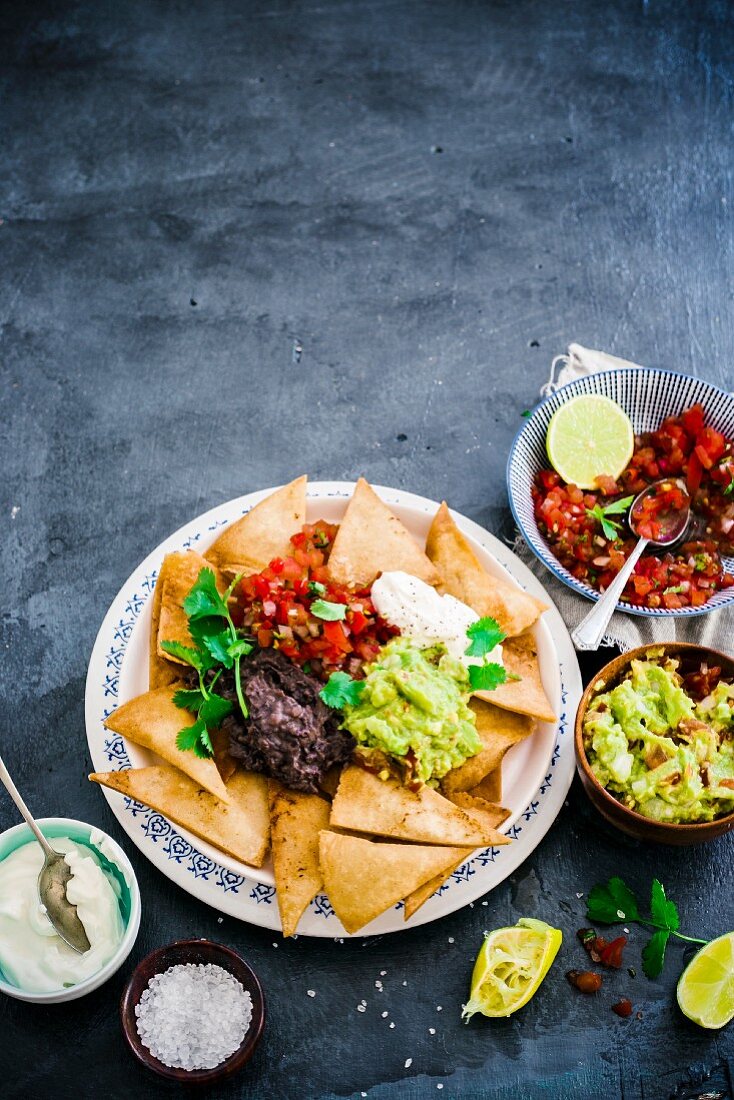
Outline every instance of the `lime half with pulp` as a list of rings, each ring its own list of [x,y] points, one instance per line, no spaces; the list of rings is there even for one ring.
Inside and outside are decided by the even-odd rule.
[[[629,462],[634,450],[634,432],[630,419],[618,404],[606,396],[591,394],[578,396],[563,404],[554,414],[548,426],[546,441],[547,453],[552,466],[564,481],[583,489],[596,489],[596,478],[602,475],[617,479]]]
[[[487,934],[479,953],[473,970],[469,1002],[463,1006],[462,1018],[468,1020],[477,1012],[493,1018],[509,1016],[527,1003],[538,989],[556,956],[562,941],[562,932],[541,921],[530,918],[521,918],[515,926],[498,929]]]
[[[704,1028],[718,1029],[726,1025],[734,1016],[734,932],[730,932],[706,944],[696,955],[681,975],[677,988],[677,998],[679,1006],[684,1015]]]

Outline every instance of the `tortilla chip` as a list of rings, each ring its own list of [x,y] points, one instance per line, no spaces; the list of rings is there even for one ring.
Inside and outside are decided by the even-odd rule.
[[[342,769],[342,764],[331,766],[323,776],[319,784],[320,791],[331,801],[334,797],[339,785]]]
[[[151,629],[149,643],[149,686],[151,690],[170,684],[177,680],[180,674],[179,669],[170,661],[159,654],[158,647],[158,634],[161,610],[163,589],[165,581],[166,558],[161,565],[156,582],[153,595]]]
[[[221,728],[210,732],[215,764],[223,781],[226,785],[238,767],[237,762],[229,753],[229,734]]]
[[[243,517],[226,528],[206,553],[206,558],[227,573],[248,575],[259,572],[274,558],[287,556],[291,551],[290,537],[300,530],[305,521],[307,476],[303,475],[259,502]]]
[[[456,792],[472,790],[487,774],[499,766],[506,751],[514,744],[532,734],[536,723],[529,717],[504,710],[474,698],[469,703],[476,716],[477,729],[484,747],[478,754],[450,772],[441,781],[441,786],[447,796]]]
[[[404,917],[405,921],[409,920],[421,906],[433,896],[450,876],[464,861],[467,856],[462,856],[457,862],[429,880],[410,894],[404,900]]]
[[[337,916],[349,933],[354,933],[429,880],[466,859],[472,850],[449,847],[383,843],[324,830],[320,833],[319,856],[321,869],[327,894]]]
[[[490,803],[497,805],[502,801],[502,767],[500,765],[486,775],[469,793],[470,794],[484,799]]]
[[[556,717],[552,706],[543,688],[537,654],[537,647],[533,634],[528,632],[517,637],[508,639],[502,643],[503,649],[503,661],[508,673],[512,673],[521,679],[507,681],[491,692],[477,692],[475,697],[486,701],[496,706],[519,714],[528,715],[541,721],[555,723]]]
[[[490,827],[470,817],[435,790],[424,785],[416,794],[393,778],[384,780],[360,767],[348,766],[343,772],[338,790],[331,807],[330,825],[358,832],[424,843],[476,848],[508,843],[507,839]]]
[[[329,803],[319,796],[287,789],[280,784],[271,780],[269,784],[272,839],[272,855],[278,906],[284,937],[292,936],[305,909],[324,884],[319,863],[319,832],[329,827]]]
[[[366,587],[382,572],[402,570],[431,584],[438,584],[441,578],[425,554],[402,523],[381,500],[364,478],[360,478],[341,522],[328,559],[328,571],[334,581],[345,586]]]
[[[510,811],[476,794],[476,788],[470,792],[455,791],[449,796],[450,800],[484,828],[497,828],[510,817]]]
[[[175,742],[179,731],[194,724],[195,715],[176,706],[173,701],[173,693],[180,684],[167,686],[138,696],[118,708],[105,721],[106,728],[119,734],[138,746],[151,750],[164,760],[178,768],[195,782],[213,795],[227,802],[228,795],[214,760],[197,757],[193,751],[179,749]]]
[[[154,766],[140,769],[128,769],[105,773],[93,773],[88,777],[92,781],[101,784],[151,808],[233,857],[252,866],[262,866],[267,850],[267,834],[264,839],[259,817],[243,811],[239,804],[241,800],[238,791],[234,791],[231,805],[224,804],[173,766]]]
[[[257,838],[259,844],[257,861],[248,860],[253,866],[261,866],[264,861],[270,847],[271,831],[269,805],[268,780],[264,775],[249,771],[235,764],[235,769],[225,784],[230,805],[247,816],[253,840]]]
[[[427,539],[426,552],[444,579],[439,591],[450,594],[468,605],[481,616],[492,616],[509,638],[518,634],[534,623],[547,606],[509,580],[491,575],[484,569],[465,537],[455,523],[444,501],[434,518]]]
[[[188,618],[183,606],[184,600],[196,582],[200,572],[204,568],[213,569],[217,590],[222,594],[228,586],[218,569],[194,550],[175,552],[167,555],[162,566],[163,584],[159,612],[159,621],[157,639],[159,656],[163,657],[167,656],[161,645],[162,641],[174,641],[190,647],[194,644],[188,628]],[[186,665],[173,657],[169,657],[171,661]]]

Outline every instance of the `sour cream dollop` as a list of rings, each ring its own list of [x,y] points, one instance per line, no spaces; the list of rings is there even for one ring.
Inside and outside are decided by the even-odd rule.
[[[91,946],[83,955],[74,951],[56,934],[40,902],[37,880],[44,860],[41,846],[34,842],[27,843],[0,862],[0,970],[8,981],[27,992],[53,992],[76,984],[99,971],[115,953],[124,935],[124,925],[119,904],[119,888],[106,874],[90,849],[65,837],[54,837],[52,843],[54,848],[63,853],[72,873],[67,885],[67,898],[75,905]]]
[[[469,644],[467,629],[471,624],[479,620],[480,616],[467,605],[450,595],[441,595],[427,583],[402,571],[391,571],[382,574],[372,585],[371,598],[377,612],[389,623],[399,629],[402,635],[409,636],[420,646],[430,646],[442,641],[450,655],[465,665],[482,664],[485,660],[503,665],[502,646],[498,645],[487,657],[472,657],[465,655]]]

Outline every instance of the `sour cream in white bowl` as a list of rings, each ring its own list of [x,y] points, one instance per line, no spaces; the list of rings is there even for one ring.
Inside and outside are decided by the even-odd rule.
[[[126,960],[138,934],[141,913],[140,892],[132,866],[121,847],[102,830],[73,819],[47,818],[38,820],[39,827],[57,849],[64,852],[72,872],[66,894],[75,905],[92,947],[82,955],[70,949],[55,933],[38,899],[37,880],[44,855],[27,825],[20,824],[0,834],[0,992],[25,1001],[49,1004],[74,1000],[101,986]]]

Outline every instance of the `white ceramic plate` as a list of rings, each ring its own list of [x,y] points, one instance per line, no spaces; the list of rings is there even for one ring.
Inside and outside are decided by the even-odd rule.
[[[432,921],[478,898],[507,877],[536,847],[559,813],[573,775],[574,761],[572,722],[583,689],[574,649],[558,611],[552,606],[535,627],[543,685],[559,718],[557,726],[542,723],[535,734],[509,751],[503,764],[503,802],[513,813],[503,827],[514,843],[477,852],[408,923],[403,920],[402,903],[375,920],[358,935],[382,934]],[[130,576],[111,605],[98,634],[89,664],[85,701],[87,735],[94,769],[101,771],[143,766],[154,761],[154,756],[104,728],[103,721],[119,705],[148,689],[148,643],[152,595],[159,566],[167,552],[194,547],[205,552],[222,527],[238,518],[274,490],[268,488],[223,504],[185,525],[158,546]],[[228,857],[154,811],[104,787],[102,791],[126,833],[155,866],[188,892],[224,913],[264,927],[280,928],[271,865],[256,870]],[[506,546],[472,521],[454,512],[455,519],[490,573],[509,575],[520,586],[552,604],[540,583]],[[374,487],[417,538],[424,540],[438,504],[402,490]],[[309,483],[307,520],[339,521],[355,486],[350,482]],[[347,935],[324,895],[314,900],[300,922],[299,934],[337,938]]]

